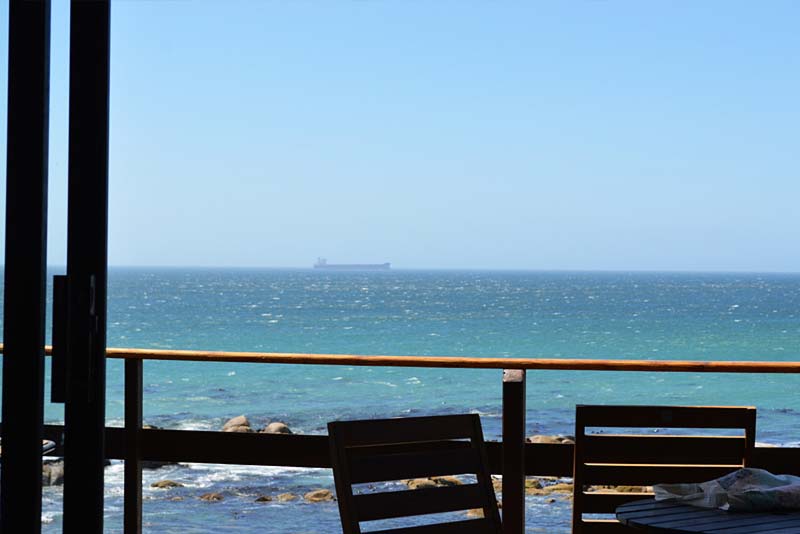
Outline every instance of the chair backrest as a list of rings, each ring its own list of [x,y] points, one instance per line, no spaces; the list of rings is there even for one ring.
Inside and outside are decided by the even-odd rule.
[[[745,466],[750,462],[755,442],[756,409],[751,407],[651,406],[611,406],[577,405],[576,413],[572,534],[622,534],[631,531],[612,518],[599,518],[603,514],[613,514],[616,507],[629,501],[653,496],[647,487],[660,483],[700,482],[713,479]],[[668,432],[662,433],[660,429],[693,429],[690,435]],[[587,428],[610,429],[639,429],[597,433],[587,432]],[[737,429],[743,431],[735,435],[719,436],[719,429]],[[594,518],[586,518],[583,514],[595,514]],[[707,434],[710,429],[716,429],[715,435]],[[701,436],[698,429],[706,429]]]
[[[466,514],[458,514],[454,521],[373,531],[396,534],[501,534],[501,525],[484,447],[480,420],[477,415],[453,415],[391,419],[332,422],[328,424],[331,459],[344,534],[359,534],[361,522],[386,520],[431,514],[481,509],[483,517],[468,519]],[[470,475],[464,484],[409,489],[400,481],[448,475]],[[370,484],[366,491],[354,491],[353,485]]]

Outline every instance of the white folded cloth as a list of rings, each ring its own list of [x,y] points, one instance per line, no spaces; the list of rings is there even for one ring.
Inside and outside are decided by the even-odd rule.
[[[722,477],[704,483],[670,484],[658,484],[654,486],[656,500],[674,499],[683,503],[701,507],[735,511],[750,511],[800,510],[800,477],[789,475],[775,475],[765,470],[750,468],[743,468]]]

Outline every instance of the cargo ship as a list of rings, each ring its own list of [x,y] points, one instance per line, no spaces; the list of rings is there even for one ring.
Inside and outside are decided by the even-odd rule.
[[[387,262],[380,264],[329,264],[325,258],[318,258],[317,262],[313,265],[314,269],[337,270],[388,270],[391,268],[391,264]]]

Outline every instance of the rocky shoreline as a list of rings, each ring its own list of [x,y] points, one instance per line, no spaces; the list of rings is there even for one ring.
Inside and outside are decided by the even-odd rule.
[[[545,497],[547,502],[572,499],[573,485],[571,479],[555,477],[527,477],[525,484],[525,493],[530,496]],[[308,488],[307,491],[295,493],[285,492],[270,495],[262,494],[255,496],[252,502],[263,503],[275,502],[280,503],[296,502],[317,503],[331,502],[337,500],[331,488]],[[288,425],[280,421],[271,421],[258,430],[254,429],[249,419],[244,414],[229,419],[222,425],[221,432],[251,433],[294,434]],[[410,490],[434,487],[459,485],[465,483],[461,478],[453,476],[411,479],[400,481]],[[64,466],[63,459],[45,459],[42,472],[42,485],[47,486],[58,486],[63,484],[64,476]],[[187,499],[186,493],[179,495],[170,490],[185,488],[186,484],[178,480],[162,479],[149,484],[155,490],[164,491],[164,498],[175,501]],[[566,435],[534,435],[525,439],[530,443],[561,444],[574,444],[574,437]],[[217,491],[199,493],[194,498],[208,502],[218,502],[226,499],[226,494]],[[589,491],[649,491],[649,487],[602,487],[590,488]],[[143,468],[153,470],[176,464],[171,462],[148,461],[143,463]],[[498,476],[493,476],[494,489],[500,496],[502,491],[502,479]],[[159,429],[154,426],[144,424],[144,428]]]

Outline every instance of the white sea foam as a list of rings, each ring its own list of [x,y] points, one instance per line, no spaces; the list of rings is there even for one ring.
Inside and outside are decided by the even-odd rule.
[[[180,430],[197,430],[212,431],[219,430],[219,424],[216,424],[206,419],[185,419],[179,421],[173,425],[173,428]]]

